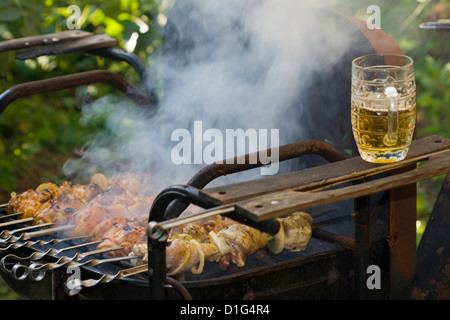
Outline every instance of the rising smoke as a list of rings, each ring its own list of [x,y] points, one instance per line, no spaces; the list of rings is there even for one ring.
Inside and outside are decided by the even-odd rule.
[[[92,153],[127,156],[130,166],[135,169],[151,173],[155,181],[161,181],[163,187],[170,183],[186,183],[203,165],[176,165],[171,162],[171,151],[176,143],[171,140],[171,133],[178,128],[192,130],[195,121],[202,121],[203,128],[228,129],[279,129],[279,145],[307,139],[333,140],[329,132],[335,132],[336,142],[342,139],[342,128],[334,121],[340,117],[349,118],[349,103],[346,99],[350,89],[350,60],[361,53],[354,50],[356,38],[354,29],[340,16],[318,7],[317,2],[294,0],[181,0],[176,2],[169,14],[163,46],[159,52],[152,57],[156,65],[153,76],[158,80],[161,100],[156,113],[151,114],[142,109],[130,107],[127,101],[111,101],[106,97],[86,106],[82,117],[86,122],[102,113],[107,117],[105,131],[99,134],[85,149]],[[69,163],[64,167],[68,172],[73,171],[73,164]],[[324,127],[328,133],[323,136]]]

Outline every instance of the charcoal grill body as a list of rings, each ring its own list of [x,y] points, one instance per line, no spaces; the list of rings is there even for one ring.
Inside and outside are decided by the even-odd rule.
[[[217,275],[210,278],[199,279],[191,278],[179,282],[189,294],[184,296],[175,286],[165,285],[166,299],[175,300],[182,300],[187,298],[196,300],[287,299],[355,299],[354,272],[354,253],[337,245],[328,244],[312,238],[312,247],[323,247],[324,252],[318,253],[308,251],[300,254],[278,257],[268,266],[261,263],[258,258],[252,257],[247,258],[247,267],[243,269],[234,268],[230,270],[217,273],[217,265],[213,264],[205,266],[205,273],[212,272]],[[114,300],[118,299],[147,300],[151,298],[148,282],[147,275],[143,274],[139,277],[119,279],[107,284],[100,284],[91,288],[84,288],[75,296],[69,296],[64,288],[71,274],[64,267],[48,273],[41,281],[21,280],[14,279],[10,274],[0,271],[1,277],[14,292],[25,299],[47,300],[56,299],[82,299]],[[386,240],[380,240],[371,250],[371,262],[381,266],[383,271],[382,277],[383,281],[382,288],[388,288],[388,248]],[[113,274],[124,267],[119,265],[109,265],[104,268],[82,268],[82,278],[98,279],[105,273]],[[389,299],[389,290],[378,290],[370,292],[370,298],[377,299]],[[13,252],[19,256],[27,256],[39,249],[22,249]]]

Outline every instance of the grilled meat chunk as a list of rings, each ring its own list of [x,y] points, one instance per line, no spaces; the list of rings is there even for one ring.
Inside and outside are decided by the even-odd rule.
[[[280,231],[269,241],[268,246],[269,249],[272,253],[277,254],[286,249],[293,252],[296,252],[305,250],[312,234],[312,230],[311,226],[313,221],[312,217],[308,213],[299,211],[282,218],[276,218],[280,223]]]
[[[40,210],[43,205],[50,201],[57,199],[61,193],[61,189],[56,185],[52,183],[43,183],[35,189],[30,189],[20,194],[12,193],[11,198],[6,209],[6,213],[10,214],[22,212],[23,214],[19,216],[19,219],[27,218],[32,217]]]
[[[240,267],[244,267],[246,257],[261,248],[265,247],[271,237],[267,233],[263,233],[253,228],[243,224],[236,223],[228,226],[221,230],[216,234],[213,232],[210,233],[210,241],[219,248],[217,260],[219,260],[228,255],[233,263]],[[228,265],[225,263],[221,263],[222,268]]]

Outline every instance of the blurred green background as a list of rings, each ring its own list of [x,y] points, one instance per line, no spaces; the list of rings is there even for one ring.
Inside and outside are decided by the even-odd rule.
[[[14,102],[0,117],[0,203],[8,202],[11,191],[20,191],[35,187],[44,181],[62,182],[62,167],[66,160],[73,156],[73,151],[88,142],[103,124],[101,117],[95,121],[81,123],[80,105],[112,91],[108,86],[96,85],[82,88],[34,96]],[[369,15],[366,11],[370,5],[378,5],[381,10],[381,28],[395,39],[404,52],[415,60],[417,87],[417,100],[418,114],[417,133],[419,137],[435,134],[450,138],[450,32],[440,32],[418,29],[421,22],[450,18],[450,4],[448,0],[390,0],[376,1],[322,0],[324,6],[367,21]],[[105,33],[118,40],[118,47],[135,54],[152,67],[152,54],[161,46],[161,33],[166,22],[166,16],[173,0],[112,0],[108,1],[0,0],[0,41],[67,30],[67,20],[71,14],[66,7],[75,4],[81,9],[81,30],[99,33]],[[97,69],[106,69],[120,74],[132,82],[139,83],[139,78],[134,69],[124,62],[116,62],[92,56],[73,54],[44,57],[23,61],[15,60],[13,52],[0,53],[0,93],[19,83]],[[417,233],[419,242],[443,178],[439,177],[418,184],[418,198]],[[0,280],[0,299],[17,299],[15,295]]]

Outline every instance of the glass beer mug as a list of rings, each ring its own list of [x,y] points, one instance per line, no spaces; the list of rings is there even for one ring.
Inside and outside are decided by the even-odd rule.
[[[412,140],[416,121],[416,90],[413,60],[409,57],[397,54],[370,54],[354,59],[352,63],[351,117],[352,129],[357,146],[362,159],[375,163],[385,163],[403,160],[407,153]]]

